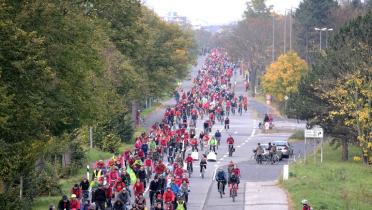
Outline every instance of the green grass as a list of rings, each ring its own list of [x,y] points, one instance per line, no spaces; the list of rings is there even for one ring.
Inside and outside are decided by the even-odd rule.
[[[346,162],[341,162],[341,153],[340,149],[335,149],[328,145],[324,147],[324,160],[323,164],[319,164],[319,152],[317,155],[317,163],[314,162],[314,156],[310,156],[306,164],[302,162],[298,162],[290,166],[290,177],[288,181],[281,181],[281,185],[288,190],[292,201],[294,209],[301,209],[301,200],[307,198],[314,209],[318,210],[322,209],[337,210],[368,210],[372,209],[372,167],[363,165],[362,163],[353,161],[353,156],[359,155],[360,151],[354,147],[350,148],[350,161]]]
[[[95,148],[91,149],[89,149],[86,154],[87,158],[87,163],[95,162],[97,160],[105,160],[110,158],[114,154],[107,152],[101,151]]]
[[[304,140],[304,130],[297,130],[289,137],[289,141],[299,141]]]
[[[150,108],[144,109],[141,113],[141,117],[145,118],[146,117],[158,109],[161,105],[160,103],[157,103],[153,104]]]
[[[61,198],[61,196],[52,196],[50,197],[38,197],[34,202],[32,208],[34,210],[47,210],[50,204],[53,204],[56,208],[58,204],[58,203]]]

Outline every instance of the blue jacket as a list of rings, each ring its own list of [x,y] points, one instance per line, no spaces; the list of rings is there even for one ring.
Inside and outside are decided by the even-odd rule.
[[[218,173],[216,175],[216,180],[219,181],[226,181],[226,175],[225,171],[218,171]]]

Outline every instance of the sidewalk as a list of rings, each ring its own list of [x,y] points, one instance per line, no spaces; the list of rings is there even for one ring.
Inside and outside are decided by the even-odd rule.
[[[269,181],[267,182],[246,182],[245,187],[245,199],[244,210],[288,210],[288,205],[287,196],[285,192],[279,187],[275,181]]]

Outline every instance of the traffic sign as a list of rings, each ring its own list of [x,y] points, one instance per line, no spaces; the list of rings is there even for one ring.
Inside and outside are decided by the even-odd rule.
[[[323,129],[321,128],[314,128],[313,131],[314,129],[314,133],[316,137],[314,138],[323,138]]]
[[[323,133],[324,133],[322,128],[316,128],[312,129],[305,129],[304,135],[305,133],[305,138],[323,138]]]

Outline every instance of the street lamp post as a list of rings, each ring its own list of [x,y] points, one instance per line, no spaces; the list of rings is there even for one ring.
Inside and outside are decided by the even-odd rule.
[[[315,29],[314,27],[315,31],[319,31],[320,37],[320,52],[322,49],[322,39],[321,32],[326,30],[328,28],[319,28],[315,27]]]
[[[328,28],[326,31],[326,48],[328,48],[328,31],[333,31],[333,28]]]
[[[315,31],[319,31],[320,37],[320,52],[322,49],[322,38],[321,34],[323,30],[324,31],[326,32],[326,48],[328,47],[327,40],[327,31],[333,31],[333,28],[329,28],[323,27],[325,28],[319,28],[315,27],[315,29],[314,27]]]

